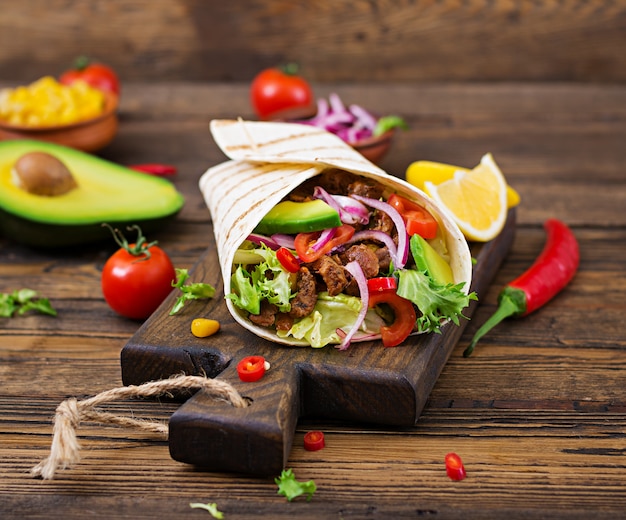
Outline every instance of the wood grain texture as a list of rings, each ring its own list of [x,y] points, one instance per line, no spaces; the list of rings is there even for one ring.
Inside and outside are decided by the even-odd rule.
[[[0,21],[0,77],[9,80],[31,81],[45,74],[61,74],[79,54],[91,55],[115,67],[124,81],[137,80],[248,81],[263,68],[295,60],[309,79],[321,82],[352,81],[405,82],[530,80],[545,81],[625,82],[626,78],[626,1],[622,0],[522,0],[513,2],[477,0],[461,2],[453,0],[360,0],[322,1],[253,0],[246,2],[223,2],[215,0],[109,0],[104,3],[93,0],[26,0],[3,3]]]
[[[444,83],[428,85],[345,84],[324,86],[365,105],[408,117],[412,129],[399,134],[382,166],[400,177],[413,159],[433,159],[472,167],[484,152],[491,151],[509,181],[522,195],[516,236],[510,252],[441,373],[415,426],[395,427],[307,417],[297,423],[288,462],[299,480],[315,479],[318,489],[311,502],[298,499],[290,503],[277,494],[273,478],[203,471],[172,459],[167,441],[132,430],[86,423],[78,431],[83,457],[81,463],[60,472],[56,481],[31,480],[28,472],[50,449],[53,411],[65,397],[83,398],[122,384],[119,353],[141,324],[114,315],[99,293],[99,273],[114,244],[54,252],[35,251],[0,239],[0,292],[28,285],[46,295],[59,310],[59,318],[30,315],[0,322],[0,516],[4,519],[137,519],[208,518],[206,512],[189,509],[189,502],[216,502],[228,519],[287,518],[385,519],[389,518],[556,519],[620,518],[626,508],[626,436],[626,349],[623,320],[626,311],[626,222],[624,214],[626,147],[626,91],[622,86],[516,83],[461,85]],[[209,119],[249,114],[246,84],[129,83],[122,102],[120,133],[101,155],[122,163],[156,161],[176,164],[180,170],[174,181],[188,199],[184,210],[173,224],[154,236],[179,266],[191,268],[211,244],[210,219],[196,185],[204,169],[225,159],[208,136]],[[471,359],[461,356],[474,331],[494,309],[499,288],[529,266],[546,239],[540,223],[550,215],[570,223],[581,246],[581,265],[573,283],[545,308],[525,318],[503,322],[481,341]],[[109,411],[167,422],[182,404],[165,399],[111,403]],[[461,455],[469,477],[460,483],[447,479],[442,459],[450,450]],[[303,434],[312,428],[325,431],[327,447],[319,452],[304,451]]]

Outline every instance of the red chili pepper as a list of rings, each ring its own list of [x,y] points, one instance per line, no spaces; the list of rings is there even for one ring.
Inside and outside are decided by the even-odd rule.
[[[498,309],[479,329],[463,354],[466,357],[470,356],[480,338],[507,317],[514,316],[518,317],[525,316],[540,308],[561,291],[573,278],[578,268],[579,262],[579,248],[577,240],[568,226],[556,219],[549,219],[543,224],[548,236],[544,248],[531,267],[520,276],[506,286],[501,292],[498,299]]]
[[[310,451],[316,451],[325,448],[325,440],[324,433],[320,431],[310,431],[305,434],[304,439],[304,446],[305,450]]]
[[[466,471],[462,462],[461,458],[455,453],[448,453],[445,457],[445,462],[446,470],[448,477],[454,480],[462,480],[467,477]]]
[[[177,174],[177,168],[171,165],[154,163],[147,163],[143,164],[128,165],[128,168],[138,171],[158,176],[169,176]]]
[[[397,288],[397,282],[395,277],[375,277],[367,280],[368,289],[370,293],[374,292],[395,291]]]
[[[253,382],[257,381],[263,377],[266,371],[265,364],[265,359],[261,356],[246,356],[237,364],[237,372],[241,381],[248,382]]]
[[[300,265],[298,261],[291,251],[284,247],[280,247],[276,252],[276,256],[279,261],[284,268],[289,272],[293,273],[297,273],[300,269]]]

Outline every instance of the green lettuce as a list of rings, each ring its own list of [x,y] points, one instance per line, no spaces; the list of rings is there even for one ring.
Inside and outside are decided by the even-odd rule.
[[[332,297],[326,292],[320,292],[313,312],[300,320],[296,320],[291,328],[287,331],[277,330],[277,336],[284,338],[290,336],[300,340],[304,339],[314,348],[320,348],[331,343],[335,344],[340,343],[342,339],[336,329],[341,329],[347,333],[355,322],[361,308],[362,303],[360,298],[341,294]],[[384,324],[381,318],[373,311],[369,311],[361,328],[362,332],[368,334],[374,334],[379,333],[380,327]]]
[[[232,293],[225,297],[231,299],[236,306],[253,314],[259,314],[261,300],[266,299],[271,303],[275,304],[281,312],[288,312],[291,308],[290,300],[294,295],[291,288],[291,274],[284,269],[277,258],[275,253],[262,243],[260,248],[251,250],[264,260],[254,266],[250,273],[242,265],[238,266],[231,278]]]

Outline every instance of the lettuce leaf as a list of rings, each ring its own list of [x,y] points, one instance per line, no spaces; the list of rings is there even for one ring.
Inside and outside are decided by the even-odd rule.
[[[278,336],[284,338],[291,336],[299,340],[304,339],[314,348],[320,348],[332,343],[337,344],[341,342],[341,338],[336,329],[348,332],[357,319],[361,306],[361,298],[341,294],[334,296],[329,296],[327,292],[320,292],[313,313],[295,322],[288,331],[277,331]],[[368,334],[377,334],[384,323],[380,317],[373,311],[368,311],[361,330]]]
[[[271,303],[275,304],[281,312],[288,312],[291,308],[290,300],[293,296],[292,289],[292,275],[284,269],[277,258],[275,253],[262,243],[260,248],[254,249],[253,253],[258,255],[264,260],[259,263],[249,272],[240,265],[236,269],[231,278],[232,293],[225,297],[231,299],[236,306],[253,314],[259,314],[261,300],[266,299]]]

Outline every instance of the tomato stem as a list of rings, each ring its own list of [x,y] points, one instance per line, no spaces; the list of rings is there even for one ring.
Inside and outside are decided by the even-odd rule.
[[[129,231],[135,229],[137,232],[137,238],[135,243],[131,245],[120,230],[116,228],[112,228],[109,224],[103,223],[103,227],[108,227],[111,231],[114,239],[119,246],[133,256],[144,256],[136,261],[144,261],[150,259],[151,255],[149,248],[157,244],[157,241],[150,242],[148,243],[146,238],[142,234],[141,228],[137,225],[130,226],[127,228]]]
[[[80,55],[74,62],[74,69],[81,71],[85,70],[89,65],[91,60],[86,56],[84,55]]]

